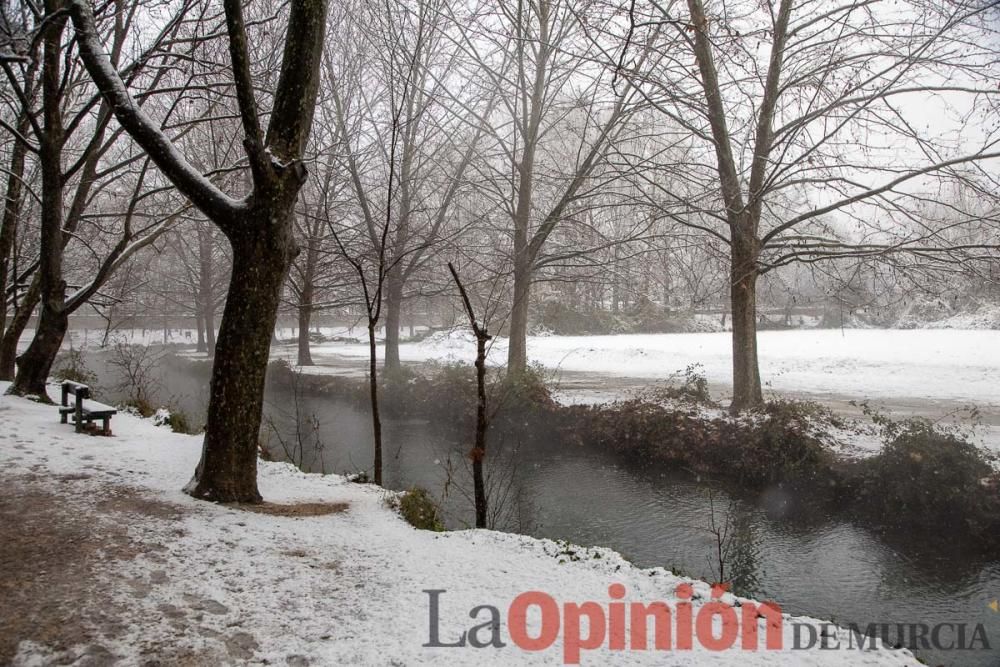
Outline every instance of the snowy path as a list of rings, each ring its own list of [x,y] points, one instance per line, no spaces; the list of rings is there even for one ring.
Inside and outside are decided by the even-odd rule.
[[[629,600],[675,602],[674,589],[682,580],[663,570],[638,570],[607,549],[590,553],[580,561],[560,563],[562,547],[551,542],[481,530],[438,534],[415,531],[385,507],[383,491],[332,476],[305,475],[284,464],[261,464],[261,490],[269,501],[348,503],[346,511],[319,517],[278,517],[194,501],[179,491],[197,462],[199,438],[177,435],[125,414],[114,418],[115,438],[102,438],[73,433],[70,427],[58,424],[54,408],[0,395],[0,505],[10,513],[29,492],[51,519],[35,525],[31,540],[73,533],[75,562],[83,568],[78,599],[39,602],[21,598],[18,607],[0,606],[0,627],[17,652],[0,660],[23,665],[75,660],[135,664],[152,659],[188,664],[451,665],[553,664],[562,662],[562,638],[546,651],[525,652],[512,645],[506,634],[506,607],[520,592],[540,589],[563,601],[594,600],[607,607],[609,583],[624,583]],[[907,652],[790,651],[792,626],[786,618],[783,651],[584,651],[583,664],[734,665],[917,665]],[[474,624],[468,611],[480,604],[493,604],[502,610],[506,648],[423,648],[428,638],[428,598],[424,589],[442,589],[441,638],[444,642]],[[39,590],[49,574],[32,562],[3,574],[15,590]],[[14,534],[0,541],[0,562],[8,563],[27,536]],[[82,624],[85,630],[69,636],[37,634],[44,620],[50,626]],[[708,586],[696,582],[695,593],[707,598]],[[537,618],[528,616],[532,637],[539,631]],[[39,621],[18,625],[19,616]],[[5,633],[20,628],[17,638]]]

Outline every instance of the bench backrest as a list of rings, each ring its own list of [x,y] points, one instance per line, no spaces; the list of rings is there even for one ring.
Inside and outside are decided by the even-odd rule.
[[[62,383],[61,402],[64,407],[69,405],[68,399],[71,391],[75,396],[77,406],[79,409],[83,399],[89,398],[89,394],[90,390],[88,386],[83,384],[71,381],[65,381]]]

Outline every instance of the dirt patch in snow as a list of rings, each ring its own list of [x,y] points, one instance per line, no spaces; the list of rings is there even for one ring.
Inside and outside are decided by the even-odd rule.
[[[183,516],[184,510],[179,506],[142,496],[137,490],[121,487],[109,487],[102,495],[102,499],[96,503],[96,508],[103,512],[110,512],[132,516],[149,517],[169,521],[179,521]]]
[[[84,654],[94,656],[108,652],[95,643],[103,633],[99,630],[113,623],[113,609],[110,603],[110,591],[100,585],[93,576],[96,564],[108,558],[128,558],[135,555],[123,528],[115,525],[95,524],[88,515],[71,506],[67,499],[47,490],[38,475],[19,478],[5,478],[0,489],[0,570],[6,574],[0,581],[0,663],[10,664],[16,655],[19,642],[29,640],[57,652],[68,652],[81,645],[91,646]],[[85,657],[81,655],[63,655],[64,660]]]
[[[106,644],[123,633],[124,605],[114,593],[130,582],[116,581],[113,576],[101,576],[110,563],[129,560],[142,552],[150,552],[148,546],[130,538],[123,515],[150,517],[155,520],[176,521],[182,516],[180,508],[140,495],[136,490],[89,483],[89,474],[51,475],[32,474],[23,476],[4,476],[0,481],[0,570],[4,575],[0,580],[0,664],[18,664],[19,650],[50,664],[111,664],[116,658]]]
[[[329,515],[344,512],[348,507],[348,503],[311,503],[281,504],[266,502],[252,504],[235,503],[229,506],[247,511],[274,516],[291,517],[312,517]]]

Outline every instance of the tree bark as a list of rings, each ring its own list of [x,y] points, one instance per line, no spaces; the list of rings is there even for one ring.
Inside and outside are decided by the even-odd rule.
[[[312,310],[311,297],[312,290],[311,286],[307,286],[302,297],[302,302],[298,307],[298,347],[297,362],[299,366],[310,366],[314,364],[311,355],[309,332]]]
[[[291,214],[307,171],[301,159],[312,127],[325,32],[327,4],[326,0],[293,0],[290,4],[280,73],[272,94],[273,102],[266,134],[260,126],[240,0],[224,0],[233,79],[253,186],[250,197],[235,199],[227,195],[189,163],[155,121],[143,114],[112,66],[99,39],[92,8],[87,0],[66,0],[76,29],[80,58],[123,127],[180,192],[225,233],[233,248],[233,268],[216,348],[202,458],[186,491],[195,497],[209,500],[256,502],[261,499],[256,483],[258,441],[265,376],[282,286],[295,251]]]
[[[488,518],[488,499],[486,491],[483,467],[486,454],[488,423],[486,383],[486,348],[488,341],[492,338],[485,323],[481,325],[476,319],[472,304],[453,264],[449,261],[448,268],[458,288],[469,321],[470,327],[477,340],[477,352],[475,364],[477,383],[477,409],[475,439],[474,446],[470,453],[473,471],[475,515],[477,528],[487,528]]]
[[[65,308],[52,306],[58,299],[42,301],[42,307],[36,332],[27,350],[17,358],[17,371],[14,382],[9,389],[10,393],[23,396],[37,396],[47,399],[46,384],[51,368],[60,348],[68,328],[68,316]]]
[[[199,283],[198,287],[199,293],[200,316],[205,336],[205,347],[210,357],[214,355],[216,344],[214,319],[215,309],[215,297],[213,285],[214,276],[213,271],[212,241],[210,232],[205,229],[199,229],[198,237],[199,245]]]
[[[36,272],[13,317],[0,342],[0,380],[9,381],[13,380],[15,375],[15,363],[17,346],[22,335],[40,299],[40,278]]]
[[[214,317],[214,295],[212,302],[205,305],[202,318],[205,330],[207,352],[210,357],[214,356],[217,343],[216,338],[216,329]]]
[[[205,353],[207,350],[205,336],[204,320],[202,314],[203,310],[199,299],[195,305],[195,319],[197,334],[197,342],[196,351],[200,353]]]
[[[64,180],[62,170],[62,153],[64,138],[61,102],[62,37],[67,20],[65,16],[56,16],[44,30],[43,44],[42,79],[44,130],[39,138],[39,157],[41,169],[42,193],[39,272],[41,301],[41,311],[34,338],[25,353],[19,357],[14,382],[7,391],[14,395],[46,397],[45,383],[68,326],[68,314],[65,309],[66,284],[62,277]],[[49,1],[46,5],[46,11],[55,11]]]
[[[314,363],[311,356],[309,333],[311,318],[314,308],[313,304],[317,267],[319,260],[319,245],[318,232],[310,234],[306,251],[305,266],[302,278],[302,286],[299,294],[298,317],[298,366],[310,366]],[[318,230],[319,226],[318,222],[311,230]]]
[[[754,239],[736,233],[732,250],[731,273],[731,288],[733,371],[733,398],[730,409],[734,414],[763,404],[757,349],[756,288],[758,272]]]
[[[488,499],[486,493],[483,468],[483,463],[486,453],[486,438],[488,425],[487,414],[485,373],[486,345],[489,338],[484,329],[481,333],[477,330],[477,355],[475,363],[477,382],[477,414],[475,440],[472,456],[476,523],[476,528],[487,528]]]
[[[208,500],[231,502],[257,502],[261,500],[256,481],[259,426],[261,418],[264,386],[272,333],[274,329],[281,291],[294,249],[288,225],[274,223],[274,217],[280,218],[280,214],[263,208],[229,239],[233,247],[233,267],[217,345],[210,386],[210,397],[202,456],[194,477],[186,490],[195,497]]]
[[[10,167],[8,175],[2,222],[0,222],[0,333],[4,333],[6,328],[8,274],[10,270],[10,261],[16,241],[22,202],[23,179],[27,147],[22,141],[15,141],[12,148]],[[21,136],[27,135],[30,125],[26,108],[19,116],[17,130]],[[26,78],[26,88],[30,88],[35,68],[33,59]]]
[[[399,352],[403,283],[400,268],[398,266],[391,268],[386,277],[385,310],[385,347],[384,369],[385,373],[398,373],[401,369],[401,364]]]
[[[524,372],[527,367],[527,360],[526,341],[527,335],[531,277],[527,262],[519,262],[515,264],[514,273],[513,299],[509,329],[509,338],[507,371],[510,376],[514,376]]]
[[[370,319],[368,326],[370,361],[369,369],[370,403],[372,414],[374,450],[374,484],[381,486],[383,478],[382,471],[383,464],[382,457],[382,434],[378,399],[376,343],[376,322]]]
[[[756,326],[756,281],[760,271],[757,265],[760,242],[758,236],[769,158],[772,148],[772,123],[781,89],[780,82],[785,42],[788,36],[788,25],[793,6],[792,0],[781,0],[776,16],[764,94],[758,110],[753,157],[745,199],[741,189],[741,179],[734,155],[713,52],[713,46],[708,34],[710,23],[701,0],[687,0],[694,37],[693,44],[705,97],[707,116],[714,141],[719,182],[730,228],[730,248],[733,366],[733,401],[730,409],[734,413],[763,404],[757,353]]]

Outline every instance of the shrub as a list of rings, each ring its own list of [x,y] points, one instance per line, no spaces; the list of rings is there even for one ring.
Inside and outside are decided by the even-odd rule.
[[[298,394],[327,395],[339,397],[349,400],[359,405],[367,404],[368,398],[368,385],[367,380],[330,375],[315,375],[295,369],[287,360],[278,359],[268,363],[267,377],[268,388],[277,387],[291,391],[293,395]]]
[[[192,435],[200,432],[201,430],[194,427],[186,413],[179,409],[175,408],[170,410],[164,424],[169,426],[173,432]]]
[[[72,348],[64,355],[60,355],[56,362],[57,369],[54,374],[55,378],[60,381],[72,381],[91,386],[95,385],[97,381],[97,377],[95,373],[89,369],[86,363],[84,351]]]
[[[736,423],[730,428],[723,428],[724,444],[721,449],[733,469],[733,474],[742,481],[751,485],[764,485],[781,481],[822,480],[834,484],[832,472],[833,457],[818,439],[808,432],[807,426],[796,417],[778,413],[766,419],[745,424]]]
[[[637,333],[676,333],[690,330],[689,318],[680,314],[676,314],[645,297],[634,305],[627,315],[625,325],[626,331]]]
[[[440,518],[440,512],[434,500],[426,490],[415,487],[403,494],[399,501],[399,510],[404,519],[411,525],[418,529],[439,532],[444,531],[444,525]]]
[[[398,416],[413,416],[428,417],[461,427],[468,426],[475,417],[477,395],[476,372],[474,366],[464,363],[445,363],[432,365],[430,372],[423,374],[408,371],[385,378],[385,391],[381,398],[381,406],[387,414]],[[487,369],[487,398],[491,421],[500,424],[515,418],[521,420],[528,414],[552,410],[557,406],[546,383],[541,367],[533,365],[520,374],[508,377],[493,369]]]
[[[119,404],[125,411],[134,413],[144,418],[149,418],[154,416],[157,411],[149,401],[144,398],[140,397],[138,398],[130,398]]]
[[[262,461],[268,462],[272,462],[276,461],[276,459],[269,450],[265,441],[258,440],[258,458]]]
[[[158,369],[163,357],[163,351],[149,346],[132,344],[122,338],[115,338],[108,364],[117,376],[119,381],[114,390],[129,397],[127,403],[137,408],[144,417],[149,416],[155,412],[151,405],[159,388]]]
[[[648,393],[648,397],[651,401],[668,403],[677,402],[714,407],[717,405],[712,399],[709,392],[707,379],[700,364],[690,364],[683,372],[672,374],[671,381],[680,381],[672,386],[660,387]]]
[[[597,335],[627,333],[671,333],[696,331],[701,329],[690,312],[681,312],[669,309],[644,297],[621,312],[611,312],[601,308],[585,307],[573,308],[564,301],[552,299],[537,304],[532,309],[531,318],[533,331],[544,331],[559,335]]]
[[[383,369],[380,378],[386,387],[401,387],[413,384],[420,379],[420,375],[410,367],[401,365],[398,369]]]
[[[545,377],[546,370],[539,364],[532,364],[519,373],[505,375],[495,381],[498,390],[488,390],[493,395],[496,409],[519,415],[525,412],[542,409],[552,410],[558,405],[553,398]]]
[[[430,373],[422,374],[407,371],[384,378],[385,391],[381,397],[382,405],[387,414],[407,417],[412,416],[433,417],[447,423],[460,424],[474,417],[476,396],[475,368],[467,364],[448,363],[432,365]]]
[[[586,309],[576,310],[559,300],[547,300],[535,306],[532,319],[534,328],[552,332],[558,335],[608,334],[620,332],[622,328],[614,315],[604,310],[598,309]]]
[[[791,399],[774,399],[767,402],[757,411],[773,419],[786,423],[794,423],[806,425],[812,422],[824,422],[836,424],[843,424],[841,420],[828,408],[814,401]]]
[[[277,359],[268,363],[267,372],[267,376],[269,380],[288,380],[293,374],[292,368],[287,360],[283,359]]]
[[[699,473],[734,479],[747,486],[758,487],[776,482],[833,478],[833,457],[817,439],[807,432],[804,424],[783,414],[743,419],[710,418],[693,411],[664,405],[641,398],[600,406],[570,406],[565,412],[573,417],[566,423],[584,442],[611,448],[642,462],[659,461]]]
[[[879,454],[859,464],[851,486],[858,508],[885,523],[905,527],[922,527],[936,531],[943,528],[951,532],[955,530],[979,537],[990,536],[995,540],[1000,526],[1000,499],[997,495],[994,472],[979,449],[952,433],[940,430],[927,420],[914,418],[895,423],[885,431],[892,437]]]

